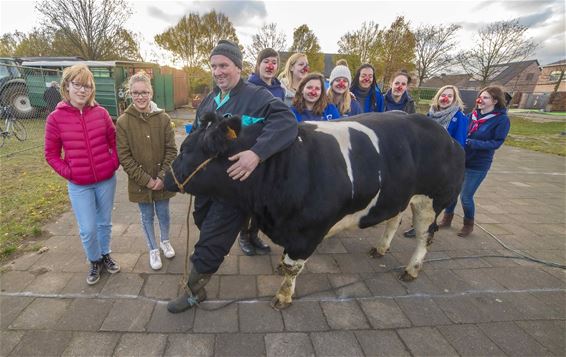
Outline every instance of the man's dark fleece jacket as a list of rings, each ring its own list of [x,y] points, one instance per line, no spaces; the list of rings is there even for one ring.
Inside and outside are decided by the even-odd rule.
[[[200,124],[200,120],[207,112],[214,112],[223,115],[241,116],[243,126],[264,122],[264,126],[261,134],[257,139],[256,143],[251,149],[263,161],[291,145],[298,135],[298,126],[295,117],[287,105],[280,100],[275,98],[267,89],[249,83],[240,79],[236,86],[220,101],[220,89],[216,87],[202,102],[197,109],[195,124],[192,128],[193,132]]]

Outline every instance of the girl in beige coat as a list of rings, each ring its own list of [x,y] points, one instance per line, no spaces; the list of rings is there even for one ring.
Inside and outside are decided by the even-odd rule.
[[[160,228],[160,247],[163,251],[166,258],[173,258],[175,253],[169,239],[170,218],[169,207],[169,199],[175,195],[171,192],[165,191],[163,181],[165,171],[176,157],[177,151],[174,138],[174,133],[169,116],[152,102],[153,91],[150,80],[147,74],[141,72],[132,76],[129,81],[129,88],[133,102],[117,120],[117,149],[120,162],[128,176],[128,192],[130,201],[138,203],[140,209],[142,225],[149,249],[150,267],[156,271],[162,267],[160,252],[155,242],[154,221],[154,215],[157,215]]]

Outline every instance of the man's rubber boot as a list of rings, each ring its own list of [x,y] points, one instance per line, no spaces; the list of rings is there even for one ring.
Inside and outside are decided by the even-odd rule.
[[[193,268],[190,273],[187,285],[182,294],[175,299],[170,301],[167,305],[167,310],[171,313],[179,313],[187,310],[198,304],[206,299],[206,291],[204,287],[210,280],[213,274],[200,274]]]

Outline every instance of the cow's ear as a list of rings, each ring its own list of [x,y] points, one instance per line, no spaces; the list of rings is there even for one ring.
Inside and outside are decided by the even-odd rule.
[[[241,119],[238,117],[231,117],[222,121],[219,125],[219,130],[220,130],[224,133],[226,138],[229,140],[235,140],[239,134],[239,133],[241,129]]]
[[[214,112],[206,112],[200,121],[200,127],[204,128],[208,128],[209,126],[214,124],[218,122],[219,119],[218,118],[216,113]]]

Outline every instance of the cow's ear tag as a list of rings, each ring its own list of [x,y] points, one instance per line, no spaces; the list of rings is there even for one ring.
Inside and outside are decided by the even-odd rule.
[[[232,128],[228,127],[227,128],[226,135],[227,139],[231,140],[235,140],[237,138],[237,134],[236,133]]]

